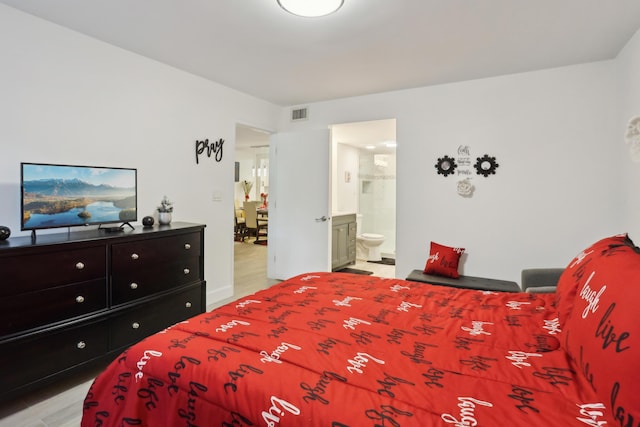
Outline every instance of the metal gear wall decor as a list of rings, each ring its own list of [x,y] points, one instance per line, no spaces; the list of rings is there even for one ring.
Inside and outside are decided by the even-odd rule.
[[[477,160],[474,166],[478,175],[483,175],[485,178],[492,174],[496,174],[496,170],[499,165],[496,161],[496,157],[491,157],[486,154],[482,157],[477,157]]]
[[[438,161],[435,167],[438,171],[438,173],[446,177],[451,174],[453,174],[457,166],[455,159],[446,155],[443,157],[438,159]]]

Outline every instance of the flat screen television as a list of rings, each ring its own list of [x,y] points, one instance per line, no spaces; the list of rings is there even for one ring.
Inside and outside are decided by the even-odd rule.
[[[119,223],[126,224],[137,220],[137,169],[125,168],[31,163],[22,162],[21,167],[21,230],[33,230],[63,227],[98,225]]]

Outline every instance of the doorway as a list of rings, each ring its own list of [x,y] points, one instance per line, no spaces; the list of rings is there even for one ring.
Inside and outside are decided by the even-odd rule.
[[[239,163],[239,181],[254,179],[252,168],[260,164],[257,155],[267,154],[280,144],[279,155],[268,159],[275,175],[272,184],[290,184],[300,179],[285,179],[284,175],[308,176],[310,180],[302,180],[303,190],[292,192],[297,202],[294,214],[299,213],[303,198],[309,196],[315,201],[324,199],[319,193],[308,191],[308,185],[316,181],[322,181],[322,172],[310,172],[310,166],[324,164],[329,188],[326,209],[330,208],[326,215],[333,216],[341,210],[348,210],[352,213],[362,212],[361,231],[384,235],[385,241],[381,251],[384,258],[395,260],[395,153],[396,119],[331,125],[331,133],[327,132],[324,140],[327,148],[332,154],[323,161],[319,161],[321,155],[310,161],[285,160],[283,145],[287,139],[302,137],[307,148],[315,137],[322,143],[322,135],[310,135],[319,131],[308,131],[301,133],[282,133],[274,135],[243,125],[236,125],[236,159]],[[254,271],[253,280],[267,286],[277,281],[268,279],[267,272],[271,268],[273,273],[281,273],[274,265],[276,257],[280,262],[279,266],[292,264],[292,255],[283,253],[283,247],[301,248],[300,246],[284,244],[279,239],[269,242],[269,250],[281,250],[272,257],[267,251],[259,257],[260,262],[264,261],[264,270],[253,270],[260,264],[252,262],[250,270]],[[395,265],[377,265],[361,259],[369,271],[383,277],[395,277]],[[234,292],[238,293],[237,286],[246,280],[244,272],[234,274]],[[275,220],[286,214],[286,202],[278,200],[279,215],[275,216],[269,220]],[[323,212],[314,210],[310,220],[310,226],[317,225]],[[346,197],[339,185],[351,184],[352,197]],[[359,153],[355,160],[349,164],[345,160],[344,153]],[[236,183],[236,198],[241,200],[244,196],[240,183]],[[282,179],[274,180],[279,170],[283,175]],[[283,188],[278,187],[278,193],[291,193]],[[361,164],[370,166],[371,170],[361,170]],[[284,221],[287,225],[286,229],[290,231],[292,222]],[[276,232],[278,224],[270,222]],[[277,164],[278,157],[282,157],[282,164]],[[316,242],[320,239],[307,239]],[[328,256],[327,267],[331,261]]]
[[[270,132],[241,124],[236,124],[236,143],[234,156],[237,171],[234,184],[234,212],[236,216],[243,216],[244,201],[246,200],[245,189],[248,200],[261,202],[268,200],[269,186],[269,142]],[[254,243],[255,238],[249,236],[242,239],[234,239],[234,298],[245,296],[270,285],[267,279],[267,246]]]
[[[383,240],[378,249],[382,257],[381,261],[373,262],[368,258],[366,244],[360,236],[358,240],[359,249],[355,268],[373,272],[384,277],[395,277],[396,205],[396,119],[391,119],[340,124],[331,126],[333,154],[332,159],[332,197],[333,215],[341,213],[356,213],[358,218],[358,237],[363,234],[383,236]]]

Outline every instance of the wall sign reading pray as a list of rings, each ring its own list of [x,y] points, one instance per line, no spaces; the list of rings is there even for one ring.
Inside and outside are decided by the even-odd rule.
[[[196,164],[199,164],[199,156],[206,151],[206,155],[210,158],[214,153],[215,162],[221,162],[223,155],[223,149],[224,139],[220,138],[220,139],[214,142],[210,143],[208,139],[201,141],[196,140],[195,147],[196,160]]]

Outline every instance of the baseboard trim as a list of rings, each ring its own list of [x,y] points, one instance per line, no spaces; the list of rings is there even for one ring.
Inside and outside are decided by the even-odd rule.
[[[207,290],[206,297],[206,303],[207,307],[212,304],[215,304],[223,300],[233,297],[234,293],[234,290],[232,286],[228,286],[213,290]]]

